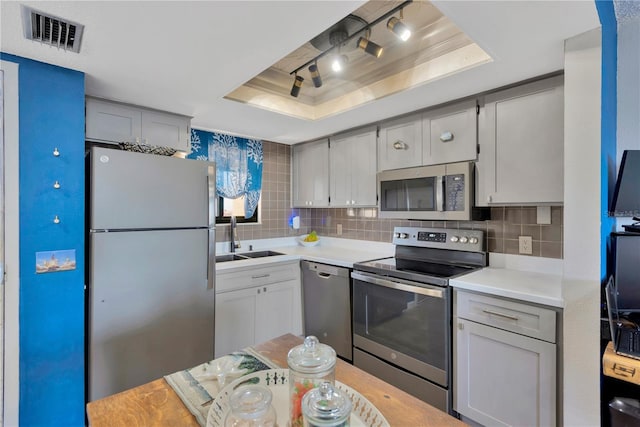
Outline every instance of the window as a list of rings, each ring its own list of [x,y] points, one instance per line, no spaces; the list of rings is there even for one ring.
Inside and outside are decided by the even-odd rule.
[[[238,224],[243,223],[258,223],[258,218],[260,207],[260,203],[256,208],[253,215],[249,218],[245,218],[244,205],[244,200],[245,196],[242,196],[236,199],[231,199],[220,196],[218,199],[216,218],[216,224],[226,224],[230,223],[230,218],[234,213],[236,216],[236,221]]]

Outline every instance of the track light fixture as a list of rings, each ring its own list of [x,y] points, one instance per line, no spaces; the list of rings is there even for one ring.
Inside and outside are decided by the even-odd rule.
[[[290,94],[293,97],[298,97],[304,78],[296,74],[295,78]]]
[[[352,46],[352,49],[360,48],[367,53],[378,58],[382,55],[383,47],[370,40],[371,28],[387,19],[387,27],[405,42],[412,35],[408,27],[401,22],[403,15],[403,9],[414,0],[406,0],[370,23],[354,15],[349,15],[342,20],[313,39],[311,43],[316,49],[323,51],[318,55],[289,73],[296,76],[290,93],[292,97],[298,97],[304,78],[298,75],[300,71],[307,67],[314,86],[319,89],[323,83],[318,68],[318,60],[330,53],[335,52],[331,65],[333,72],[339,72],[344,69],[348,61],[348,57],[340,51],[342,47]],[[359,37],[356,45],[349,44],[355,37]],[[400,11],[400,19],[392,16]]]
[[[316,64],[315,62],[314,64],[310,65],[308,69],[312,79],[312,81],[315,87],[318,88],[322,86],[322,80]]]
[[[358,47],[362,49],[367,53],[378,58],[382,55],[383,47],[379,45],[364,37],[360,37],[358,41]]]
[[[407,41],[411,36],[411,32],[407,26],[399,19],[395,17],[393,17],[388,20],[387,24],[387,28],[390,30],[403,41]]]

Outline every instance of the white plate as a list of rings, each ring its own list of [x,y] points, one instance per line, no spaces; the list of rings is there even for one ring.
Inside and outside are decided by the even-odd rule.
[[[229,397],[238,386],[247,381],[253,380],[252,384],[259,384],[269,388],[273,396],[272,404],[277,414],[278,426],[284,427],[289,425],[289,387],[288,383],[289,369],[273,369],[255,372],[237,379],[222,389],[212,403],[208,413],[206,427],[223,427],[226,414],[230,411]],[[336,388],[348,396],[351,400],[353,407],[350,420],[350,427],[389,427],[389,423],[374,405],[352,388],[338,381],[334,381]]]

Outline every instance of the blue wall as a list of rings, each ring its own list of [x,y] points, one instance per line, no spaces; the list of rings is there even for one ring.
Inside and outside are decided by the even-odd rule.
[[[611,252],[611,242],[610,233],[615,230],[615,219],[608,216],[609,206],[616,178],[616,150],[617,108],[617,25],[613,1],[608,0],[596,0],[596,6],[602,27],[602,52],[601,123],[601,277],[603,281],[611,271],[610,260],[607,254]]]
[[[19,64],[19,81],[20,233],[20,426],[84,426],[84,160],[84,73],[1,53],[1,59]],[[41,274],[35,274],[35,252],[75,248],[77,265],[76,270]],[[52,186],[57,179],[62,187],[55,191]],[[51,154],[56,146],[61,154],[58,158]],[[56,214],[62,221],[56,225],[52,220]]]

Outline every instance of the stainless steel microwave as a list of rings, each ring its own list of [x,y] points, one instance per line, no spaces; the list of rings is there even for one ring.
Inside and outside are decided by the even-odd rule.
[[[485,210],[480,211],[474,207],[474,162],[461,162],[447,164],[382,171],[377,174],[378,204],[379,218],[388,218],[426,220],[472,220],[487,219],[489,213]]]

